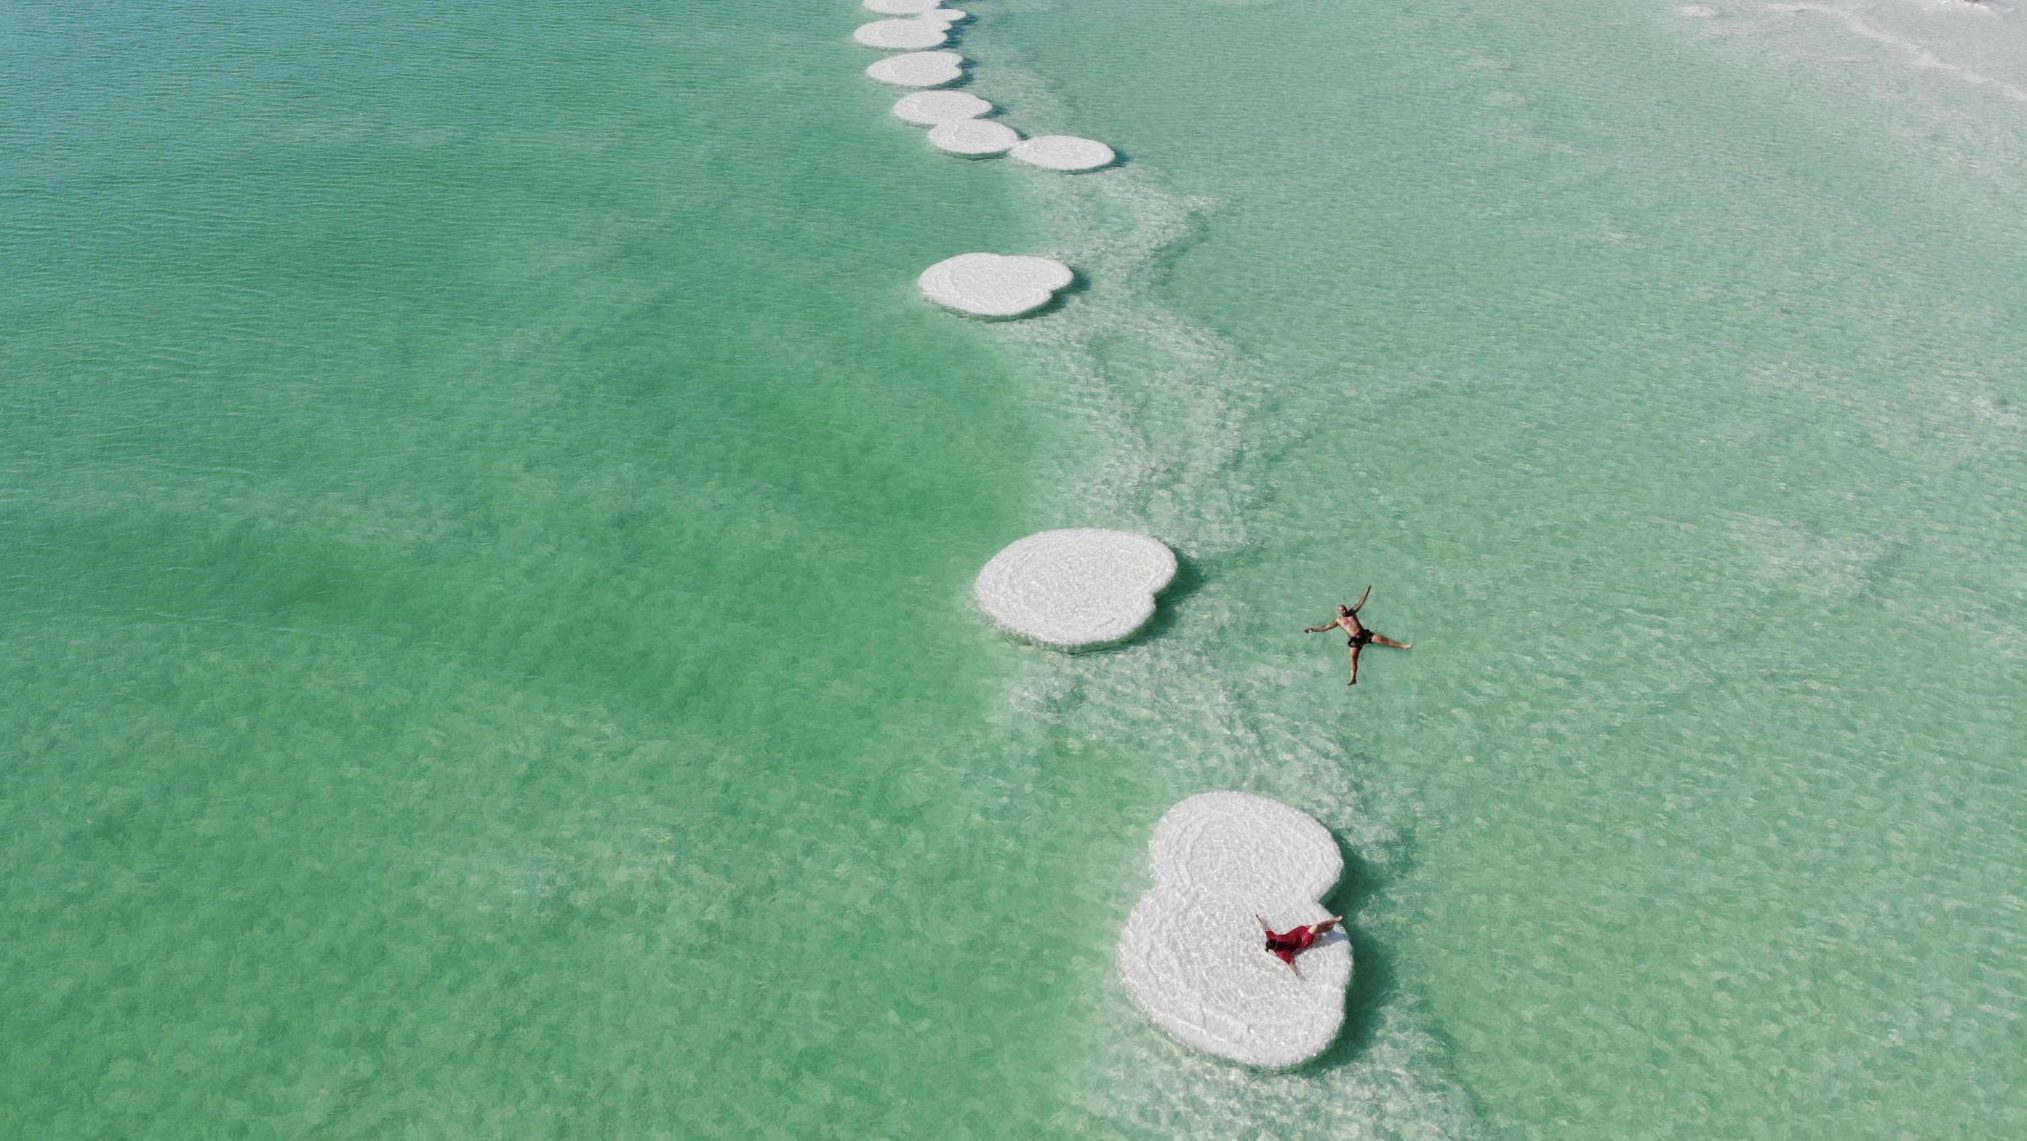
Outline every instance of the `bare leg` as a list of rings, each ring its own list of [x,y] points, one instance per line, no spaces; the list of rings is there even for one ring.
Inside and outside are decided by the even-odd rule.
[[[1349,654],[1350,658],[1350,679],[1347,686],[1355,686],[1357,677],[1360,655],[1362,648],[1361,644],[1354,643],[1350,648]]]
[[[1376,632],[1372,632],[1372,639],[1375,643],[1394,648],[1406,650],[1411,649],[1412,643],[1404,643],[1393,640]]]

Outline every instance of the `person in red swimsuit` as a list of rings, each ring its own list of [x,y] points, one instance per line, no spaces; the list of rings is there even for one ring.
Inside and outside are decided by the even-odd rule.
[[[1331,917],[1314,925],[1298,926],[1286,932],[1274,932],[1264,918],[1255,914],[1265,936],[1265,949],[1278,957],[1289,966],[1292,972],[1299,974],[1294,962],[1296,955],[1312,946],[1342,923],[1342,917]]]

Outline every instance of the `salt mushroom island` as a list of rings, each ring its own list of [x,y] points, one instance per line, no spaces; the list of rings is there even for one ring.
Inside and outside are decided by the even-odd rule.
[[[853,33],[854,41],[865,46],[885,50],[918,50],[938,47],[948,39],[947,24],[941,20],[924,17],[882,20],[861,25]]]
[[[1005,153],[1021,140],[1018,132],[1000,123],[976,119],[967,119],[940,123],[927,132],[928,141],[939,149],[949,153],[970,157],[983,157]]]
[[[933,90],[912,93],[901,97],[892,107],[893,114],[906,122],[920,126],[931,127],[948,122],[974,119],[989,113],[994,109],[992,103],[967,92]]]
[[[1020,161],[1047,169],[1070,172],[1093,170],[1112,164],[1118,156],[1110,146],[1092,139],[1065,135],[1047,135],[1029,138],[1011,149],[1010,156]]]
[[[1066,264],[1046,257],[967,252],[934,264],[918,276],[918,287],[931,301],[953,310],[989,319],[1006,319],[1022,316],[1048,304],[1056,291],[1070,285],[1075,276]]]
[[[865,74],[875,81],[892,86],[922,88],[934,88],[957,82],[962,76],[963,56],[953,51],[923,51],[890,56],[877,61],[865,69]]]
[[[1171,583],[1178,567],[1174,554],[1162,541],[1136,533],[1095,528],[1050,530],[1027,536],[1004,548],[985,565],[974,583],[974,595],[981,608],[1002,629],[1022,639],[1054,649],[1075,652],[1119,644],[1140,630],[1154,614],[1157,595]]]
[[[1278,931],[1331,918],[1321,903],[1342,876],[1342,859],[1331,833],[1302,811],[1257,794],[1220,790],[1193,796],[1171,807],[1157,825],[1149,847],[1153,886],[1134,907],[1118,940],[1116,962],[1122,982],[1133,1002],[1149,1020],[1183,1045],[1248,1066],[1279,1070],[1303,1064],[1328,1050],[1342,1029],[1353,963],[1350,941],[1339,931],[1325,936],[1294,959],[1293,969],[1265,948],[1262,922]]]

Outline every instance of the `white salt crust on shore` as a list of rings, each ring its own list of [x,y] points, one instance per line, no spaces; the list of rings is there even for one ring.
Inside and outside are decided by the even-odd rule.
[[[953,51],[924,51],[891,56],[877,61],[865,68],[865,74],[873,80],[893,86],[923,88],[941,87],[961,79],[964,57]]]
[[[1036,166],[1059,171],[1083,171],[1107,166],[1116,160],[1116,152],[1104,143],[1081,137],[1062,135],[1046,135],[1028,139],[1011,149],[1011,157]]]
[[[863,7],[875,13],[888,16],[913,16],[925,14],[939,7],[942,0],[863,0]]]
[[[949,122],[973,119],[991,112],[994,104],[969,93],[958,91],[922,91],[903,96],[893,104],[892,112],[905,122],[922,126],[933,126]]]
[[[982,157],[1006,153],[1021,140],[1018,132],[1000,123],[975,119],[966,119],[938,124],[927,133],[927,138],[933,145],[946,152],[971,157]]]
[[[860,25],[853,33],[854,41],[865,46],[885,50],[918,50],[938,47],[947,40],[947,25],[944,21],[920,17],[883,20]]]
[[[1326,1051],[1342,1029],[1352,966],[1350,942],[1336,931],[1296,957],[1296,972],[1266,950],[1258,916],[1280,932],[1330,917],[1321,903],[1342,875],[1342,858],[1331,834],[1307,814],[1264,796],[1224,790],[1191,797],[1173,806],[1157,824],[1150,847],[1153,886],[1134,908],[1120,936],[1115,958],[1122,982],[1137,1007],[1160,1028],[1187,1046],[1246,1065],[1278,1069],[1301,1065]]]
[[[1003,549],[980,571],[973,589],[979,605],[1001,628],[1017,636],[1050,648],[1072,651],[1110,646],[1130,638],[1155,614],[1156,596],[1172,582],[1178,565],[1168,545],[1142,534],[1095,528],[1050,530],[1027,536]]]

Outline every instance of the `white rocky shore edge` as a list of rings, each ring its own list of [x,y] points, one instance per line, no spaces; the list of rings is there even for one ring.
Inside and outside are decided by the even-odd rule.
[[[1056,291],[1069,285],[1075,278],[1069,266],[1047,257],[976,252],[957,255],[932,265],[918,277],[918,286],[926,297],[940,305],[966,314],[993,319],[1007,319],[1022,316],[1048,304]]]
[[[1321,903],[1342,876],[1342,859],[1332,835],[1304,812],[1250,792],[1220,791],[1195,795],[1173,806],[1158,822],[1150,846],[1153,887],[1135,906],[1118,940],[1116,960],[1122,982],[1137,1007],[1157,1026],[1185,1045],[1248,1066],[1279,1069],[1301,1065],[1326,1051],[1341,1031],[1352,970],[1351,943],[1341,932],[1333,933],[1297,956],[1294,971],[1265,949],[1259,919],[1282,931],[1329,917]]]
[[[1172,582],[1178,566],[1173,552],[1161,541],[1141,534],[1096,528],[1073,528],[1039,532],[1014,542],[994,556],[981,571],[974,584],[974,596],[985,613],[1006,632],[1046,647],[1069,651],[1094,649],[1121,643],[1142,628],[1155,612],[1157,595]]]

